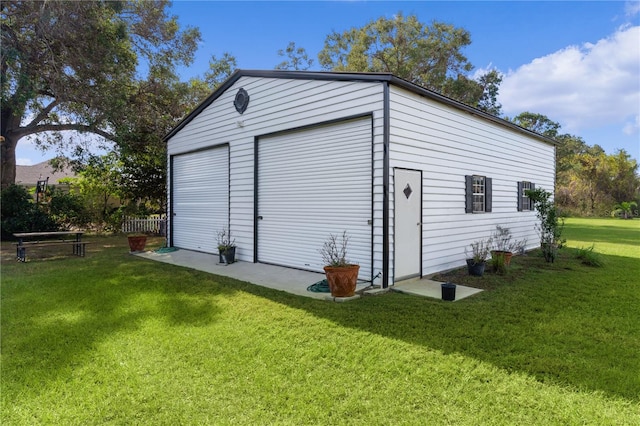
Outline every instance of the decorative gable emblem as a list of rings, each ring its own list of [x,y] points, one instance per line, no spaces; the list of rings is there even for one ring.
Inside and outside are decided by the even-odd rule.
[[[410,196],[413,191],[412,190],[409,184],[407,184],[403,191],[403,192],[408,200]]]
[[[236,110],[241,114],[247,109],[249,101],[249,96],[246,90],[242,88],[240,88],[237,93],[235,97],[234,104]]]

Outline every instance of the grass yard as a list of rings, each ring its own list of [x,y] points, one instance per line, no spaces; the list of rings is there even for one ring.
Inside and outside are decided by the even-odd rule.
[[[235,424],[331,425],[346,424],[575,425],[640,425],[640,221],[570,219],[565,229],[570,247],[561,251],[561,259],[551,266],[533,254],[514,258],[514,265],[506,276],[487,275],[474,283],[490,290],[454,303],[394,293],[338,304],[288,294],[221,277],[129,256],[126,238],[93,238],[86,258],[42,257],[23,264],[14,261],[11,247],[3,242],[1,302],[2,351],[0,423],[4,425],[66,424]],[[587,267],[574,257],[576,248],[594,244],[606,262],[603,268]]]

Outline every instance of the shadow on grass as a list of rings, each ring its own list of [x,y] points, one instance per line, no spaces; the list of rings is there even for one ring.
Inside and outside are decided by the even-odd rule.
[[[339,304],[297,296],[214,275],[121,254],[122,248],[115,247],[96,252],[92,258],[13,265],[3,271],[2,296],[3,340],[2,344],[4,381],[21,369],[29,369],[28,379],[21,385],[31,389],[66,373],[92,354],[94,347],[118,333],[134,330],[151,318],[160,320],[169,328],[204,326],[217,320],[223,311],[217,296],[227,299],[238,292],[245,292],[331,321],[342,326],[422,346],[428,350],[462,354],[513,372],[524,372],[543,382],[600,392],[636,401],[640,400],[640,335],[638,260],[604,255],[608,266],[600,269],[583,266],[563,251],[564,257],[552,266],[535,268],[526,275],[494,285],[492,290],[455,303],[393,293]]]
[[[455,303],[394,293],[382,296],[366,297],[354,302],[339,304],[308,300],[251,286],[246,291],[335,322],[344,326],[408,342],[447,353],[459,353],[494,365],[507,371],[524,372],[542,382],[599,392],[640,402],[640,314],[640,285],[637,280],[640,270],[637,259],[603,255],[610,267],[594,268],[582,265],[573,256],[574,250],[566,249],[555,264],[533,269],[527,274],[513,280],[508,279],[501,285],[493,285],[493,289]]]
[[[167,328],[203,326],[215,321],[222,311],[215,303],[216,296],[228,297],[236,292],[232,285],[223,282],[229,279],[200,272],[152,262],[143,262],[118,248],[95,249],[92,258],[61,258],[49,257],[43,261],[35,261],[24,264],[3,262],[2,296],[2,337],[3,379],[26,390],[41,387],[90,359],[95,348],[113,336],[138,329],[151,319],[159,321]]]

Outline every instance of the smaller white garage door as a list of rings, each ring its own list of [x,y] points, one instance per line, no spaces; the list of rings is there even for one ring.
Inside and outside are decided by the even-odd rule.
[[[228,145],[216,148],[174,156],[172,163],[172,245],[175,247],[209,253],[217,253],[217,232],[229,224],[229,162]]]

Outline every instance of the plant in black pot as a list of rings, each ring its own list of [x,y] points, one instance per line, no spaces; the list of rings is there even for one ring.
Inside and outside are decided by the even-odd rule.
[[[345,230],[341,236],[331,234],[324,243],[320,251],[325,265],[324,270],[331,293],[332,297],[349,297],[354,296],[357,283],[358,274],[360,265],[350,263],[347,259],[347,249],[349,238]]]
[[[486,241],[482,240],[474,242],[470,244],[471,249],[470,252],[466,249],[465,252],[467,257],[466,261],[469,274],[475,276],[483,276],[486,265],[486,262],[489,255],[492,242],[490,238]]]
[[[236,250],[235,239],[231,239],[229,230],[225,227],[217,233],[217,246],[219,254],[219,262],[226,264],[231,264],[235,262],[235,254]]]

